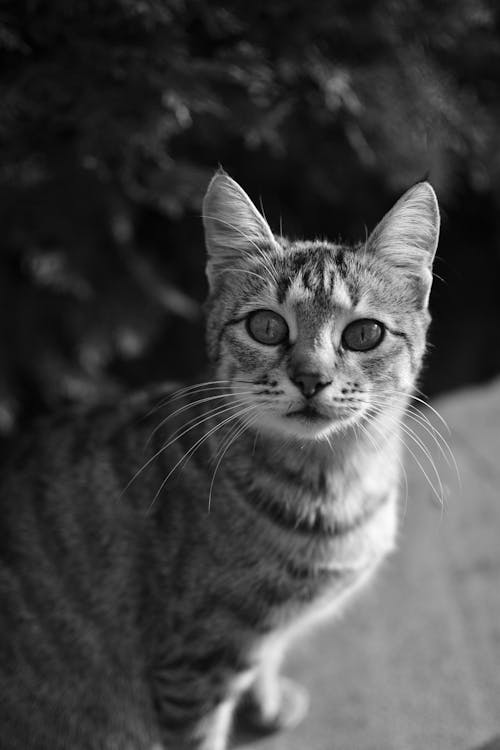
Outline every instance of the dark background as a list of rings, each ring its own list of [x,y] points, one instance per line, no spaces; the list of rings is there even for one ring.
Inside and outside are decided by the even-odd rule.
[[[362,239],[405,188],[427,176],[440,198],[443,222],[432,300],[431,347],[422,386],[428,396],[490,378],[500,370],[500,126],[500,19],[494,3],[477,0],[291,0],[204,2],[176,0],[18,0],[0,4],[0,215],[0,434],[7,438],[32,415],[68,402],[94,402],[147,382],[194,377],[204,365],[202,302],[206,291],[200,211],[202,197],[214,169],[221,163],[259,205],[260,196],[271,227],[292,236]]]

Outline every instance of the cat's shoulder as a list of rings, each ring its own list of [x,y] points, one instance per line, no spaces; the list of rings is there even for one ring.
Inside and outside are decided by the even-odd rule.
[[[179,387],[178,383],[169,382],[119,394],[92,404],[65,406],[54,411],[37,416],[25,424],[6,449],[0,467],[0,486],[11,477],[35,471],[41,472],[44,464],[60,464],[78,461],[111,442],[114,438],[140,431],[151,416],[155,414]]]

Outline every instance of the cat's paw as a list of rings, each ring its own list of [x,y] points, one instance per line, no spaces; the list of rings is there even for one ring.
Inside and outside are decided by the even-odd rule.
[[[288,678],[280,677],[276,689],[276,699],[272,705],[266,705],[259,702],[255,694],[251,691],[244,695],[237,709],[236,717],[238,725],[244,729],[253,731],[254,733],[265,734],[272,733],[286,729],[292,729],[300,723],[308,712],[309,704],[308,692],[301,686]]]

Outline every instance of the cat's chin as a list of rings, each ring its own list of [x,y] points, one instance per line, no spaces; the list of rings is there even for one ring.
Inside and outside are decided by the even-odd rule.
[[[289,439],[294,437],[300,439],[318,440],[334,433],[342,432],[357,421],[356,416],[351,413],[325,416],[305,409],[294,412],[288,412],[282,415],[278,414],[268,414],[259,427],[263,431],[267,430],[275,435],[285,437]]]

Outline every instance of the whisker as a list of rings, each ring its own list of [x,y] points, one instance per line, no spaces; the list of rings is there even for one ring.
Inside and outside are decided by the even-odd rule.
[[[243,425],[239,425],[235,432],[231,430],[231,437],[217,461],[212,477],[209,489],[208,506],[208,511],[210,512],[214,484],[218,469],[224,457],[231,446],[251,425],[259,416],[258,412],[248,419],[243,421]]]
[[[250,380],[244,380],[239,378],[235,378],[231,380],[207,381],[186,386],[177,390],[170,394],[152,409],[147,415],[148,416],[169,403],[169,402],[177,400],[188,394],[192,395],[194,393],[202,391],[230,389],[231,385],[235,384],[240,385],[254,385],[255,383]]]
[[[423,411],[413,404],[410,403],[405,405],[406,413],[406,417],[417,423],[433,440],[446,463],[450,467],[452,464],[459,483],[461,486],[461,478],[457,462],[453,452],[449,444],[437,427],[433,425]],[[364,401],[363,403],[371,404],[369,403],[377,404],[383,408],[387,408],[388,402],[379,400],[373,398],[372,394],[370,394],[370,401]]]
[[[448,466],[450,466],[450,460],[454,466],[458,479],[460,479],[458,467],[452,450],[447,441],[437,428],[433,425],[422,411],[412,404],[407,404],[405,407],[406,412],[405,417],[413,420],[432,438]],[[370,400],[362,403],[377,405],[385,408],[391,403],[375,399],[370,394]]]
[[[409,487],[406,469],[403,462],[399,456],[394,456],[394,457],[399,465],[404,480],[405,486],[404,510],[403,517],[406,517],[409,495]],[[381,446],[376,444],[374,437],[370,433],[367,427],[359,422],[357,426],[361,428],[377,454],[381,451]],[[372,421],[369,422],[369,426],[373,428],[382,439],[386,437],[376,422]]]
[[[230,388],[234,385],[257,385],[260,383],[249,380],[237,379],[232,380],[208,381],[202,383],[194,384],[178,390],[171,394],[156,405],[145,415],[145,418],[149,417],[156,412],[165,407],[170,403],[185,397],[218,391],[225,391],[229,394],[233,393]]]
[[[258,437],[259,437],[259,430],[258,428],[255,432],[255,435],[252,448],[252,456],[255,456],[256,449]]]
[[[242,405],[237,402],[223,408],[217,407],[207,413],[206,412],[204,417],[200,419],[196,418],[196,422],[189,427],[170,439],[149,458],[133,476],[125,486],[121,494],[123,495],[131,485],[147,467],[175,442],[187,433],[194,429],[201,424],[219,415]],[[180,428],[181,429],[195,420],[191,420]]]
[[[222,438],[219,446],[215,454],[211,459],[212,463],[215,463],[227,444],[231,442],[233,436],[240,428],[240,424],[230,426],[225,434]]]
[[[239,391],[220,394],[207,397],[191,402],[180,407],[173,412],[169,414],[163,419],[160,422],[153,430],[146,443],[145,448],[149,445],[155,434],[171,419],[177,415],[185,411],[208,402],[221,399],[228,399],[232,397],[238,397],[246,395],[251,395],[255,393],[255,391]]]
[[[389,390],[385,390],[381,392],[390,395],[403,396],[406,398],[411,399],[418,402],[423,405],[431,411],[438,418],[445,428],[451,436],[451,431],[446,421],[438,411],[429,403],[423,399],[411,393],[407,393],[403,391],[397,391],[394,389]]]
[[[410,404],[407,412],[407,416],[417,422],[421,427],[433,440],[437,446],[443,458],[449,467],[453,465],[459,484],[461,485],[461,478],[457,462],[454,454],[448,442],[435,426],[429,420],[421,411],[415,410]]]
[[[326,434],[325,437],[326,441],[328,444],[333,456],[335,457],[335,451],[333,446],[331,442],[330,435]]]
[[[168,473],[162,482],[153,499],[148,509],[148,513],[149,513],[169,479],[183,461],[187,462],[187,461],[201,444],[207,440],[211,435],[233,419],[237,419],[243,414],[258,407],[255,403],[246,407],[236,414],[231,415],[213,427],[193,444],[181,457]]]
[[[401,438],[403,444],[414,460],[417,465],[420,469],[439,504],[442,509],[444,506],[444,489],[437,469],[433,460],[429,458],[429,453],[422,448],[423,444],[419,444],[413,435],[404,428],[408,427],[401,422],[401,421],[393,419],[393,424],[400,427],[402,432],[409,438],[414,441],[417,446],[421,449],[428,460],[430,460],[431,465],[436,475],[439,489],[441,490],[441,495],[438,491],[418,458],[405,440]],[[387,417],[384,413],[381,407],[375,407],[378,411],[379,414],[383,414]]]
[[[225,383],[229,384],[233,381],[227,380],[223,380],[219,381],[208,381],[187,386],[177,389],[172,393],[170,393],[151,409],[147,412],[146,417],[148,417],[167,404],[171,401],[177,399],[194,390],[215,384],[220,384]],[[217,385],[221,388],[230,386]]]
[[[251,385],[254,383],[250,380],[235,379],[231,380],[209,381],[202,383],[194,384],[175,392],[169,400],[176,400],[188,394],[191,395],[201,390],[210,389],[230,389],[231,385],[235,384],[240,385]]]
[[[403,423],[401,424],[401,428],[406,435],[411,439],[413,439],[414,443],[419,447],[423,454],[427,459],[436,477],[442,505],[444,501],[444,489],[440,475],[434,460],[430,452],[420,438],[418,437],[413,429]]]
[[[253,398],[247,397],[249,398],[240,398],[229,405],[219,405],[203,413],[201,416],[199,415],[189,420],[178,428],[168,437],[167,442],[160,450],[164,450],[168,448],[180,438],[200,425],[215,417],[225,413],[235,408],[254,402]]]

